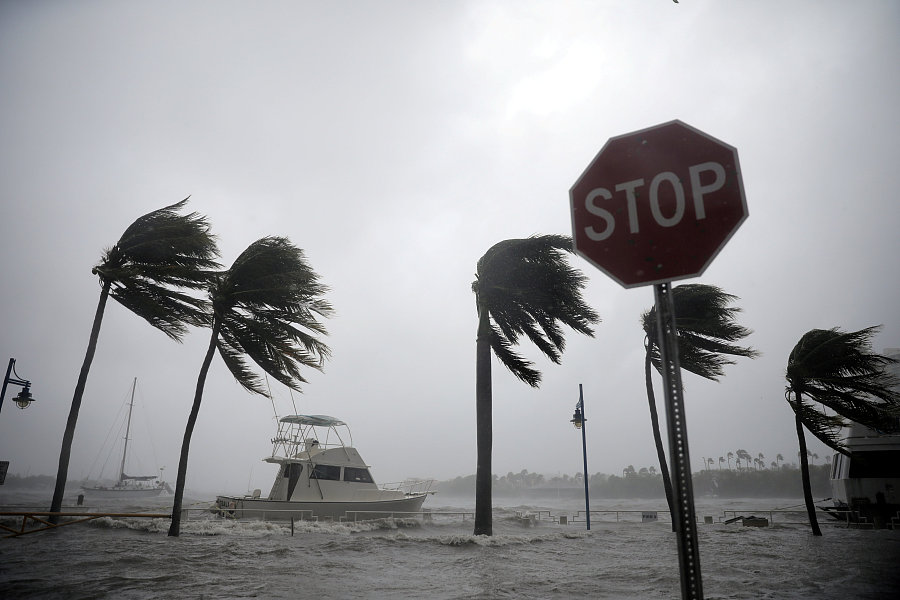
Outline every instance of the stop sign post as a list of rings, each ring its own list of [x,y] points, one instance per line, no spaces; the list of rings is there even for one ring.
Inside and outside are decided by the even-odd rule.
[[[680,121],[676,120],[639,131],[610,138],[569,191],[575,251],[626,288],[700,276],[748,215],[736,149]]]
[[[683,598],[703,598],[692,484],[671,281],[701,275],[748,215],[736,149],[678,120],[609,139],[570,190],[574,251],[626,288],[654,284],[658,338],[664,385],[670,458],[673,470],[672,517],[678,536],[678,552]]]

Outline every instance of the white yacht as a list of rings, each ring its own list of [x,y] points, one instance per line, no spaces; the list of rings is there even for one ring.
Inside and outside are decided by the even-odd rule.
[[[828,511],[844,520],[856,521],[861,520],[872,523],[877,527],[889,526],[893,523],[900,523],[900,433],[887,434],[878,432],[853,422],[846,432],[844,443],[850,451],[850,456],[838,453],[833,456],[831,474],[832,496],[834,507]]]
[[[304,519],[337,520],[362,520],[418,513],[430,491],[433,480],[415,480],[378,487],[360,453],[353,447],[348,425],[336,418],[323,415],[293,415],[280,418],[278,433],[274,439],[272,455],[262,460],[280,466],[268,497],[262,497],[259,489],[248,496],[218,496],[213,511],[225,517],[273,520]]]

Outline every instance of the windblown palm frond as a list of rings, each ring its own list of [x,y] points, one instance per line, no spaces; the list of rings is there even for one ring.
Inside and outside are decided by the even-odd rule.
[[[321,370],[330,353],[329,347],[316,336],[328,334],[319,317],[329,317],[333,312],[332,305],[320,298],[327,290],[305,259],[303,252],[283,237],[267,237],[253,243],[238,258],[230,269],[219,276],[210,293],[215,319],[221,324],[218,349],[231,373],[240,384],[251,392],[268,395],[259,377],[250,370],[243,357],[247,357],[278,381],[297,391],[306,380],[299,369],[305,367]]]
[[[730,304],[739,298],[714,286],[702,284],[685,284],[672,288],[678,346],[679,361],[681,368],[716,382],[724,373],[724,366],[736,363],[727,356],[754,358],[760,354],[752,348],[734,344],[753,332],[735,321],[741,309]],[[642,314],[641,320],[651,361],[657,370],[661,370],[661,360],[658,342],[656,308],[654,307]]]
[[[476,278],[472,285],[479,313],[486,311],[491,324],[490,345],[495,355],[516,377],[534,387],[540,383],[540,375],[531,362],[511,350],[523,335],[554,363],[559,363],[565,347],[565,339],[561,325],[565,325],[578,332],[592,336],[594,332],[591,326],[599,320],[598,314],[585,303],[580,293],[587,279],[579,270],[570,266],[565,255],[573,251],[570,237],[558,235],[546,235],[502,241],[490,248],[477,263]]]
[[[803,335],[790,354],[786,371],[787,386],[786,397],[796,412],[798,396],[806,407],[811,402],[821,405],[818,410],[802,411],[799,416],[808,430],[825,443],[838,451],[828,435],[821,433],[811,415],[824,413],[824,407],[845,418],[876,429],[892,429],[896,427],[897,410],[900,404],[900,381],[885,368],[894,362],[890,357],[871,352],[871,340],[878,330],[877,326],[853,332],[843,332],[836,328],[826,330],[814,329]]]
[[[207,286],[211,271],[220,267],[214,259],[219,254],[206,218],[196,212],[184,215],[178,213],[187,204],[187,199],[144,215],[132,223],[114,246],[104,251],[101,261],[92,270],[103,286],[109,286],[109,295],[129,310],[147,321],[173,339],[179,340],[186,331],[186,325],[204,325],[207,321],[205,301],[182,292],[178,288],[201,289]]]
[[[788,393],[786,393],[786,399],[793,410],[809,431],[835,451],[847,454],[848,452],[841,438],[841,429],[849,424],[841,415],[830,415],[823,412],[813,405],[801,398],[799,402]]]

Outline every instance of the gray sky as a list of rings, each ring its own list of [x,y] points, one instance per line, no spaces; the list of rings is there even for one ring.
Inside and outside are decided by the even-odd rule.
[[[0,358],[16,357],[19,376],[32,380],[36,403],[20,412],[8,398],[0,415],[0,456],[15,474],[55,474],[62,434],[100,289],[89,269],[137,216],[192,195],[190,208],[208,216],[219,239],[224,265],[263,235],[286,235],[302,248],[327,285],[338,315],[328,322],[333,359],[295,399],[299,412],[335,415],[351,424],[355,442],[381,482],[422,475],[444,479],[475,472],[474,376],[476,315],[470,287],[477,259],[496,241],[538,233],[571,233],[568,190],[608,138],[677,118],[732,145],[739,151],[750,216],[700,280],[737,295],[761,358],[732,366],[719,384],[684,375],[689,444],[694,465],[739,449],[797,460],[793,416],[783,397],[783,369],[792,346],[810,328],[883,326],[875,348],[900,346],[898,297],[900,107],[900,8],[895,2],[536,2],[472,2],[5,2],[0,5],[0,165],[2,274]],[[523,346],[545,374],[541,389],[530,389],[494,362],[494,471],[581,472],[581,439],[569,422],[581,382],[587,398],[589,472],[655,465],[642,370],[641,312],[652,304],[652,288],[623,289],[579,257],[572,258],[591,278],[586,297],[603,318],[594,340],[571,333],[561,367]],[[87,476],[135,375],[159,462],[174,479],[180,443],[209,331],[195,330],[179,346],[112,301],[107,310],[78,425],[69,479]],[[270,487],[273,467],[261,462],[274,432],[272,404],[239,388],[218,358],[213,363],[192,444],[188,487],[213,493]],[[274,388],[279,415],[293,412],[286,388]]]

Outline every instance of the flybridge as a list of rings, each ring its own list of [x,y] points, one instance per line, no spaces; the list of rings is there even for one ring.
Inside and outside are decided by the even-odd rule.
[[[279,426],[277,434],[271,441],[273,445],[272,457],[282,457],[289,458],[298,456],[302,452],[309,453],[335,447],[352,446],[352,436],[346,423],[336,418],[325,415],[289,415],[279,419]],[[338,427],[342,427],[350,444],[344,442]]]

